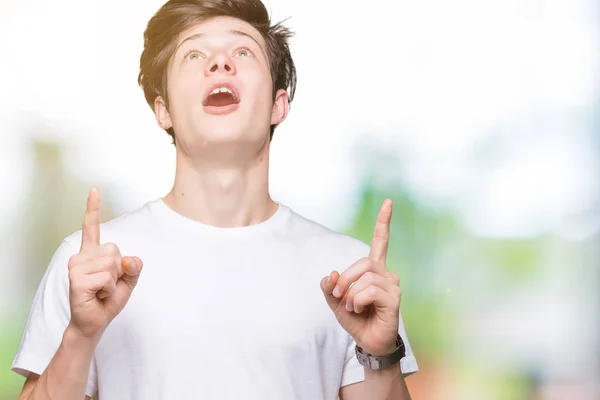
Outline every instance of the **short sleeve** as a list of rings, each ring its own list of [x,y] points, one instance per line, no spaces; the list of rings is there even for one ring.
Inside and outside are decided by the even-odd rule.
[[[358,361],[355,354],[355,348],[356,344],[352,337],[349,335],[349,342],[346,352],[346,358],[342,375],[341,387],[359,382],[364,381],[364,368]],[[406,377],[418,371],[418,365],[407,336],[403,321],[401,312],[400,311],[399,328],[399,333],[403,340],[406,350],[406,356],[401,359],[400,366],[402,372],[405,378]]]
[[[32,373],[41,375],[47,367],[60,345],[65,330],[70,320],[68,265],[69,258],[77,252],[65,239],[60,245],[54,254],[36,292],[19,348],[12,364],[12,370],[25,377]],[[86,395],[92,397],[97,391],[95,362],[92,362],[86,388]]]

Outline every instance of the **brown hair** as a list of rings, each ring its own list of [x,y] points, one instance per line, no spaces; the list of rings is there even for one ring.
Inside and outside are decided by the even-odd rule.
[[[157,96],[162,96],[168,109],[169,103],[167,95],[167,66],[176,49],[178,39],[181,33],[197,24],[212,18],[224,16],[240,19],[252,25],[261,35],[264,39],[269,60],[273,87],[273,100],[278,89],[287,89],[289,96],[289,102],[293,99],[296,87],[296,72],[289,48],[288,40],[292,35],[291,31],[280,23],[272,25],[267,10],[260,0],[168,0],[149,21],[144,34],[144,49],[140,58],[140,71],[138,77],[138,84],[142,87],[147,102],[154,112],[154,101]],[[172,127],[166,131],[173,139],[175,144],[175,134]],[[272,140],[276,125],[271,125],[270,136]]]

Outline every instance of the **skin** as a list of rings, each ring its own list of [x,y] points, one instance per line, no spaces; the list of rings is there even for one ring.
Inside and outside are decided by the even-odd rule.
[[[100,244],[100,194],[96,188],[92,188],[89,195],[83,224],[80,252],[71,257],[68,264],[69,278],[69,296],[71,319],[63,335],[62,341],[55,355],[42,375],[29,374],[18,400],[42,400],[55,399],[72,400],[89,399],[84,393],[91,362],[95,348],[106,328],[125,306],[138,281],[143,265],[142,259],[135,256],[123,257],[115,243]]]
[[[236,227],[252,225],[265,221],[275,213],[278,206],[271,198],[268,189],[269,147],[270,126],[282,123],[288,114],[288,93],[280,88],[273,99],[271,74],[264,40],[252,26],[242,21],[226,17],[219,17],[193,27],[181,34],[178,41],[179,46],[167,68],[169,107],[162,96],[157,97],[154,102],[156,121],[162,129],[174,128],[176,135],[176,173],[172,189],[163,199],[167,206],[182,215],[204,224],[222,227]],[[94,348],[106,327],[125,306],[144,264],[138,257],[122,257],[116,244],[99,244],[99,193],[92,189],[84,222],[81,251],[69,263],[71,284],[75,289],[70,292],[72,318],[60,348],[42,377],[32,374],[27,381],[20,399],[81,399],[87,378],[87,370]],[[358,261],[340,274],[334,271],[320,282],[324,297],[340,324],[366,352],[376,355],[386,354],[394,350],[399,321],[400,291],[397,278],[386,266],[392,203],[388,200],[382,206],[376,226],[369,256]],[[340,397],[344,400],[410,399],[404,380],[397,365],[384,371],[365,370],[365,381],[341,388]],[[240,104],[234,112],[218,116],[208,113],[202,103],[205,93],[214,83],[229,82],[239,90]],[[63,373],[70,365],[72,370],[70,374]]]
[[[265,54],[265,43],[261,36],[251,25],[235,19],[222,17],[192,28],[181,35],[181,40],[200,32],[207,37],[187,41],[180,46],[168,68],[168,96],[170,103],[167,110],[163,97],[158,97],[155,102],[156,120],[162,129],[174,128],[177,138],[176,175],[173,188],[163,201],[174,210],[195,220],[215,226],[226,227],[250,225],[266,220],[275,213],[277,206],[268,193],[269,135],[270,125],[283,123],[288,113],[288,93],[282,89],[278,91],[273,102],[269,62]],[[230,114],[215,116],[204,112],[202,104],[203,94],[212,84],[223,81],[232,82],[239,90],[241,99],[238,110]],[[247,33],[251,37],[229,34],[230,29]],[[184,58],[187,51],[198,50]],[[248,51],[240,52],[241,47]]]
[[[387,355],[396,349],[396,338],[399,326],[399,309],[401,294],[399,279],[386,265],[392,209],[392,201],[386,198],[379,212],[368,257],[360,259],[340,274],[336,270],[321,280],[321,288],[327,302],[340,324],[355,340],[365,353],[377,356]],[[365,367],[365,381],[341,388],[340,395],[341,400],[387,399],[408,400],[410,396],[398,365],[376,372]]]

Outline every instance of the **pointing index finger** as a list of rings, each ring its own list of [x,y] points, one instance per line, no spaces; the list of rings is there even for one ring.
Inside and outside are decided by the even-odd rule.
[[[386,261],[389,240],[390,224],[392,212],[392,202],[390,199],[386,199],[383,203],[378,215],[377,221],[375,226],[374,233],[369,255],[370,258],[376,261]]]
[[[87,206],[84,218],[82,230],[82,236],[81,251],[92,247],[100,245],[100,197],[98,189],[96,187],[92,187],[89,194],[87,202]]]

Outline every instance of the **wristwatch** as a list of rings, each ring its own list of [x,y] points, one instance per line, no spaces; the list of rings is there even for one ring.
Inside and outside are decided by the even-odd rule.
[[[363,352],[362,348],[356,345],[355,350],[356,356],[360,364],[373,370],[381,370],[392,366],[400,361],[406,354],[405,345],[400,335],[398,333],[396,341],[397,348],[390,354],[382,356],[374,356]]]

